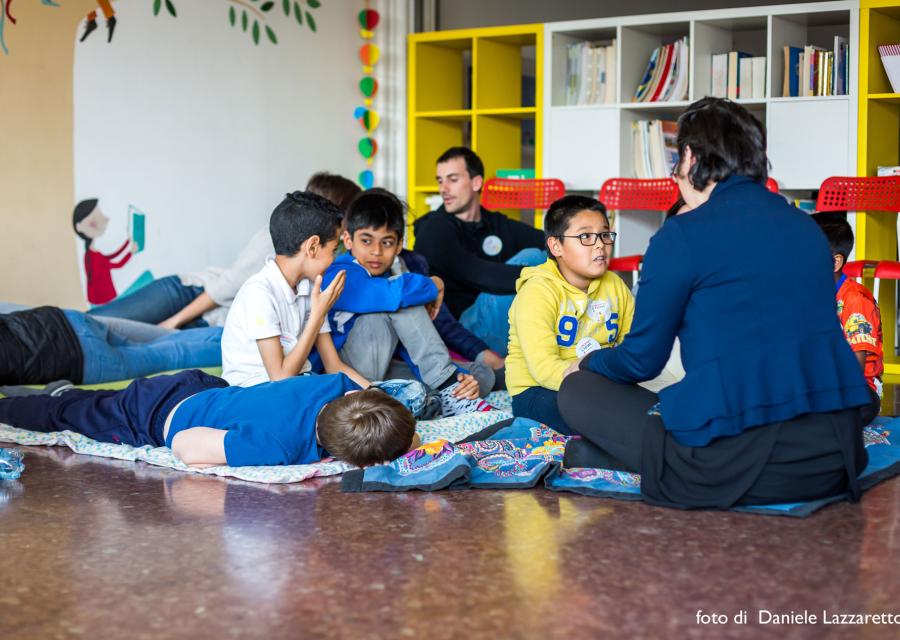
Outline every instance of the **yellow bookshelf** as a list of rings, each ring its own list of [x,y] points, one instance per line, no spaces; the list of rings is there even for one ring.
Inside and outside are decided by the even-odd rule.
[[[438,193],[435,177],[436,159],[447,147],[463,145],[472,148],[484,161],[486,178],[492,177],[499,168],[534,167],[536,177],[541,177],[542,139],[542,85],[544,25],[535,24],[412,34],[408,39],[408,198],[411,210],[408,222],[407,244],[413,244],[412,222],[429,211],[425,199]],[[533,52],[535,85],[533,95],[523,95],[522,80],[523,66]],[[523,124],[533,122],[534,138],[533,152],[523,144]]]
[[[881,62],[877,47],[882,44],[900,43],[900,2],[885,0],[862,0],[860,8],[858,123],[858,157],[857,170],[859,176],[875,176],[879,165],[900,165],[900,150],[897,145],[900,134],[900,94],[894,94]],[[881,212],[858,212],[856,222],[856,251],[858,259],[897,259],[897,215]],[[894,353],[897,303],[893,283],[885,281],[880,288],[879,302],[882,316],[885,364],[885,382],[900,383],[900,361]],[[871,288],[871,279],[865,283]]]

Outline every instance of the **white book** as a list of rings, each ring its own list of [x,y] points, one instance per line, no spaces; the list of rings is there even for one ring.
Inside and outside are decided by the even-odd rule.
[[[877,176],[881,177],[888,176],[896,176],[900,175],[900,166],[877,166]]]
[[[712,59],[710,97],[726,98],[727,94],[727,81],[728,59],[728,53],[722,54],[713,54]]]
[[[648,121],[648,137],[649,145],[648,154],[651,166],[651,177],[656,178],[662,178],[666,176],[666,168],[665,151],[662,132],[661,121],[657,120]]]
[[[653,171],[650,158],[649,121],[641,121],[640,126],[642,141],[644,171],[643,172],[646,178],[653,178]]]
[[[566,104],[571,105],[577,104],[578,97],[580,90],[580,44],[568,45],[567,52],[567,83]]]
[[[617,53],[616,40],[614,39],[610,45],[606,47],[605,57],[606,67],[605,75],[606,83],[606,89],[604,103],[609,104],[616,103],[617,79],[616,67],[617,65]]]
[[[669,99],[672,101],[679,101],[686,100],[688,96],[689,80],[689,40],[685,36],[681,41],[678,65],[679,71],[672,91]]]
[[[601,104],[604,102],[607,89],[606,76],[606,60],[605,62],[606,48],[603,46],[597,46],[593,48],[593,64],[594,74],[593,91],[591,104]]]
[[[766,57],[752,57],[752,85],[753,89],[752,94],[752,99],[761,99],[765,98],[766,88]]]
[[[738,94],[738,99],[751,99],[753,94],[752,58],[743,58],[739,60]]]
[[[644,173],[644,167],[642,142],[640,121],[636,121],[632,123],[632,138],[633,160],[633,168],[635,177],[640,179],[648,177]]]
[[[592,54],[590,44],[583,41],[580,48],[581,69],[580,87],[577,104],[581,105],[590,104],[591,81],[593,76]]]

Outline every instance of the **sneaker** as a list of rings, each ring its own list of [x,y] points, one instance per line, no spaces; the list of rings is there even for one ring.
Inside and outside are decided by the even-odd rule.
[[[72,382],[67,380],[59,380],[51,383],[42,388],[35,388],[23,385],[7,386],[0,387],[0,395],[11,398],[14,397],[23,397],[41,395],[45,395],[58,396],[67,391],[75,388]]]
[[[483,412],[495,410],[493,406],[481,398],[470,400],[453,396],[453,392],[458,388],[460,383],[458,382],[441,390],[438,394],[441,405],[442,417],[446,417],[455,416],[467,413],[478,412]]]

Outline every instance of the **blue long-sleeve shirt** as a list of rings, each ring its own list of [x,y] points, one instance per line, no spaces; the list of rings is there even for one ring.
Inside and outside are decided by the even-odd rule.
[[[660,392],[660,411],[665,426],[684,446],[704,446],[717,437],[737,434],[748,428],[786,420],[804,413],[832,411],[867,404],[870,398],[864,377],[835,320],[836,312],[831,252],[826,239],[809,216],[745,177],[732,177],[716,185],[707,203],[667,222],[653,238],[645,254],[632,329],[620,346],[593,352],[580,366],[626,384],[652,379],[662,371],[676,336],[680,338],[685,378]]]

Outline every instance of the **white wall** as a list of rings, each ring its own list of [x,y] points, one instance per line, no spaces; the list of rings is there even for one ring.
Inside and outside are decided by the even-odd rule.
[[[364,130],[352,117],[354,108],[363,102],[357,86],[362,72],[356,53],[361,44],[356,17],[362,3],[327,1],[313,11],[318,27],[316,34],[283,16],[280,0],[268,15],[279,42],[273,46],[264,34],[256,47],[249,34],[228,24],[228,3],[217,0],[178,0],[176,19],[163,10],[154,18],[151,2],[115,2],[118,24],[113,42],[107,45],[105,24],[76,48],[74,75],[75,201],[97,196],[111,221],[107,231],[94,247],[106,253],[121,245],[126,235],[128,204],[134,204],[148,214],[147,250],[113,275],[119,294],[146,268],[158,277],[230,262],[287,191],[303,187],[311,174],[321,169],[341,173],[354,180],[365,165],[355,147]],[[73,235],[72,245],[80,252],[82,243]]]

